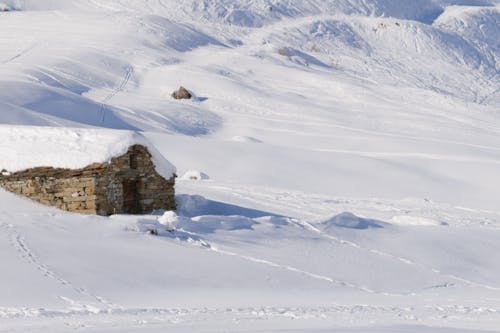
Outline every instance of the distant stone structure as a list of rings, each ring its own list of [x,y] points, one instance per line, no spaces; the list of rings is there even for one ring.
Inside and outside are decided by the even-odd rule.
[[[149,152],[145,146],[137,144],[130,147],[125,154],[111,159],[111,161],[103,163],[95,163],[81,169],[67,169],[47,167],[38,167],[16,172],[11,174],[4,172],[0,174],[0,186],[11,192],[28,197],[43,204],[53,206],[68,211],[85,214],[95,214],[107,216],[113,214],[136,214],[149,213],[155,210],[175,210],[176,206],[174,189],[175,181],[175,174],[170,179],[166,179],[157,173]]]

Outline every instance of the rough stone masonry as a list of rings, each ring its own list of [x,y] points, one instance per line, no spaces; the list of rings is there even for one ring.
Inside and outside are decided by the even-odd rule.
[[[105,215],[118,214],[138,214],[149,213],[158,209],[171,210],[176,210],[175,193],[175,174],[170,179],[166,179],[157,173],[147,148],[141,145],[132,145],[125,154],[114,158],[104,163],[95,163],[81,169],[67,169],[47,167],[38,167],[29,169],[11,174],[0,174],[0,186],[9,191],[32,199],[40,203],[76,213]]]

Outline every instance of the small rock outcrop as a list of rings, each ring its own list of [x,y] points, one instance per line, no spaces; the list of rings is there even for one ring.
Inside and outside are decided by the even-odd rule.
[[[176,91],[173,92],[171,96],[175,99],[190,99],[192,98],[192,94],[186,89],[182,86],[180,86],[180,88]]]
[[[277,52],[278,54],[283,56],[290,57],[294,55],[294,51],[291,49],[287,47],[283,47],[277,50]]]

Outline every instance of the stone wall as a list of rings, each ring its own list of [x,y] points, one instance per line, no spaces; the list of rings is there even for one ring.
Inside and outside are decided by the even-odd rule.
[[[96,180],[96,191],[98,199],[97,206],[99,215],[106,215],[120,213],[136,214],[154,211],[159,209],[172,210],[176,208],[174,188],[175,182],[173,177],[167,180],[158,174],[155,169],[149,153],[145,147],[140,145],[135,145],[129,148],[128,153],[122,156],[112,159],[111,163],[107,165],[104,173]]]
[[[15,173],[11,175],[0,175],[0,186],[11,192],[28,197],[41,203],[77,213],[107,215],[122,213],[136,214],[147,213],[160,209],[171,210],[176,209],[174,188],[175,182],[174,177],[167,180],[157,173],[151,160],[151,156],[145,146],[135,145],[130,147],[126,154],[112,159],[109,163],[96,163],[78,170],[46,167],[34,168]]]

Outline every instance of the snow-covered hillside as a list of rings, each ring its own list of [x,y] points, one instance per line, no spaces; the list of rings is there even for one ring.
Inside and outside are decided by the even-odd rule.
[[[61,212],[0,191],[0,332],[79,331],[88,332],[224,332],[490,332],[500,328],[500,242],[500,18],[500,0],[177,0],[0,0],[0,154],[0,169],[18,170],[20,155],[29,167],[39,163],[65,167],[105,159],[126,147],[126,142],[147,142],[177,166],[178,217],[169,214],[168,223],[176,224],[176,232],[166,231],[159,213],[146,216],[87,217]],[[169,95],[182,84],[195,95],[190,101],[173,100]],[[87,160],[71,160],[74,152],[88,152]],[[149,235],[151,229],[159,230],[159,236]],[[110,141],[116,151],[106,151]]]

